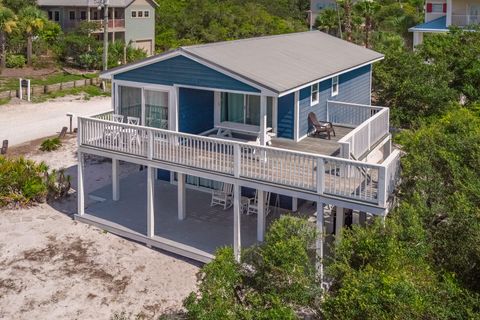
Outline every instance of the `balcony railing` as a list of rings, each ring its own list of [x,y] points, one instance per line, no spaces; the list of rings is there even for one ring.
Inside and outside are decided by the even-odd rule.
[[[479,25],[480,23],[480,14],[478,15],[470,15],[452,14],[451,20],[451,24],[455,26],[466,27],[466,26],[475,25]]]
[[[364,162],[256,145],[159,129],[112,122],[110,114],[102,114],[94,118],[79,118],[79,142],[80,146],[120,153],[143,159],[171,164],[252,181],[272,184],[323,195],[330,195],[369,203],[385,207],[391,183],[397,176],[396,171],[398,159],[390,159],[389,165],[369,164]]]
[[[337,125],[350,126],[356,127],[355,129],[338,141],[341,146],[342,157],[349,158],[353,155],[354,159],[359,159],[370,151],[384,138],[389,134],[389,109],[380,107],[333,101],[328,101],[327,106],[327,119]]]
[[[108,22],[108,28],[125,28],[125,20],[123,19],[109,19]],[[93,22],[97,22],[99,25],[99,29],[103,28],[104,24],[104,21],[102,20],[90,20]]]

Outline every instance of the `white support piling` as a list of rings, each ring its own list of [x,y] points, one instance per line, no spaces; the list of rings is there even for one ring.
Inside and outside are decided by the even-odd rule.
[[[155,237],[154,236],[154,200],[154,187],[155,175],[154,177],[155,170],[153,167],[149,166],[147,168],[147,236],[151,238]]]
[[[324,244],[324,205],[321,201],[317,201],[317,213],[316,226],[317,230],[316,253],[316,257],[317,255],[316,264],[317,276],[323,287],[324,274],[323,265],[323,258],[324,254],[323,250]]]
[[[234,251],[234,255],[237,262],[241,261],[240,260],[241,252],[241,224],[240,226],[241,220],[241,202],[240,204],[241,196],[241,186],[235,183],[233,188],[234,190],[233,208],[234,220],[233,226],[234,236],[233,243]]]
[[[113,201],[118,201],[120,198],[120,188],[119,169],[119,160],[115,159],[112,159],[112,197]]]
[[[85,207],[84,186],[84,155],[82,152],[78,152],[77,178],[77,214],[81,216],[85,215]]]
[[[258,202],[257,207],[258,205],[257,220],[257,241],[262,242],[264,241],[265,227],[265,192],[262,190],[258,190]]]
[[[341,231],[344,225],[344,208],[342,207],[338,207],[337,205],[336,210],[336,215],[335,234],[335,241],[337,241],[337,242],[341,240]]]
[[[181,173],[177,173],[178,179],[178,219],[183,221],[186,217],[186,189],[185,174]]]

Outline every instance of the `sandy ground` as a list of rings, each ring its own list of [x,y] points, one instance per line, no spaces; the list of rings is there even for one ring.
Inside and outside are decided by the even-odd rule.
[[[28,209],[0,211],[0,319],[109,319],[113,312],[125,311],[129,314],[141,316],[137,319],[153,319],[163,313],[179,309],[184,298],[195,289],[198,264],[151,249],[141,245],[104,232],[99,229],[71,220],[76,208],[76,198],[73,193],[67,199],[49,204],[43,204]],[[75,189],[76,149],[74,137],[69,137],[59,151],[48,153],[36,151],[37,147],[34,142],[27,148],[11,148],[11,155],[27,153],[28,159],[43,160],[53,168],[65,167],[74,178],[73,185]],[[111,163],[92,158],[87,161],[86,174],[96,179],[87,179],[86,190],[110,183]],[[139,168],[123,163],[120,174],[125,175]]]
[[[12,146],[16,145],[40,138],[54,135],[59,132],[63,126],[69,126],[69,120],[66,114],[71,112],[76,116],[84,116],[111,110],[111,98],[107,97],[94,97],[89,100],[85,100],[80,96],[68,96],[38,104],[23,102],[21,104],[13,103],[0,106],[0,140],[9,140],[9,145]],[[77,126],[77,120],[74,116],[73,123],[73,128]]]

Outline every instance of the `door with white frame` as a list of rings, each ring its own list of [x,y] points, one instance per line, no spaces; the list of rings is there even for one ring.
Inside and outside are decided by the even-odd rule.
[[[469,7],[469,24],[480,24],[480,4],[470,4]]]
[[[116,113],[123,115],[126,117],[135,117],[140,119],[141,125],[163,129],[169,129],[169,109],[170,99],[169,90],[165,89],[148,88],[144,87],[121,84],[117,85],[116,106]]]

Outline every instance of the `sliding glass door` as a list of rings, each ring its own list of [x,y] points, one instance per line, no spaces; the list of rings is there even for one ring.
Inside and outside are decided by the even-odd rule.
[[[126,117],[136,117],[140,119],[142,114],[142,109],[141,111],[142,103],[142,89],[140,88],[124,86],[118,86],[118,99],[119,97],[118,106],[118,110],[119,114],[123,115]]]
[[[151,127],[163,129],[168,129],[168,92],[150,90],[144,89],[145,113],[145,125]]]
[[[248,95],[223,92],[221,95],[221,116],[220,118],[223,123],[224,121],[260,126],[260,96],[256,95]],[[267,97],[267,126],[272,128],[273,108],[273,100],[271,97]]]

